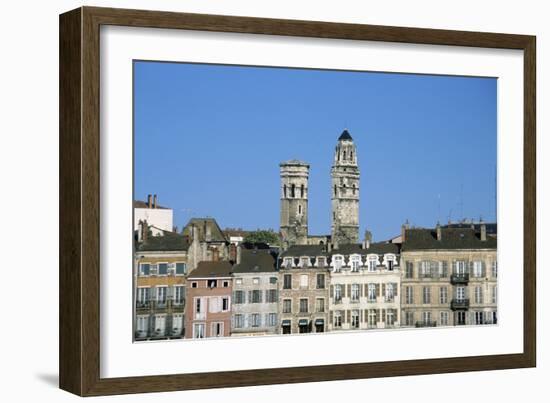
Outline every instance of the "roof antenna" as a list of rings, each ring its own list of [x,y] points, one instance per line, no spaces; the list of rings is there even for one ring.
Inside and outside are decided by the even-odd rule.
[[[463,221],[463,185],[461,182],[460,193],[460,200],[459,204],[460,210],[460,220]]]

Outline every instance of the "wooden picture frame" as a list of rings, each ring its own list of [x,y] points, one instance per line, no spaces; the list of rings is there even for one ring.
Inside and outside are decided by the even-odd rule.
[[[60,313],[60,388],[81,396],[103,395],[321,381],[532,367],[536,365],[536,144],[535,136],[536,90],[536,42],[534,36],[319,22],[103,8],[83,7],[60,15]],[[112,25],[309,37],[507,49],[518,49],[524,51],[524,226],[523,353],[498,355],[334,365],[117,378],[100,378],[99,252],[100,244],[99,207],[100,203],[99,90],[99,38],[101,25]]]

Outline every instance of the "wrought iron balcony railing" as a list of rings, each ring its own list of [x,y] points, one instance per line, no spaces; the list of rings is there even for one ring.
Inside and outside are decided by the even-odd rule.
[[[453,299],[451,302],[451,310],[468,310],[470,305],[470,300],[468,299]]]
[[[469,281],[469,273],[453,273],[451,276],[451,284],[467,284]]]

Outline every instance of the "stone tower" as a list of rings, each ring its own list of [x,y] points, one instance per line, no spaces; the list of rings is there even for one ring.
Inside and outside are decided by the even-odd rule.
[[[297,244],[307,244],[308,228],[308,190],[309,164],[295,160],[280,163],[281,191],[280,230],[283,248]]]
[[[360,174],[357,161],[356,147],[350,134],[347,130],[344,130],[338,140],[335,151],[333,165],[331,171],[331,194],[332,206],[331,229],[332,242],[335,248],[342,244],[359,243],[359,182]]]

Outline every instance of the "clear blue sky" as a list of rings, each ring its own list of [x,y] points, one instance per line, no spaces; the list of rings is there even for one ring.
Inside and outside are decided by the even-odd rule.
[[[134,62],[135,151],[134,198],[144,200],[149,192],[158,194],[160,204],[173,208],[175,223],[180,229],[191,216],[212,216],[223,227],[240,227],[246,229],[279,228],[279,161],[297,158],[310,163],[309,234],[330,234],[330,173],[336,141],[343,129],[348,128],[355,141],[361,174],[360,224],[361,238],[365,229],[371,230],[375,240],[383,240],[399,233],[401,224],[408,218],[412,225],[433,226],[439,220],[483,217],[485,221],[495,220],[496,116],[497,79],[356,72],[144,62]]]

